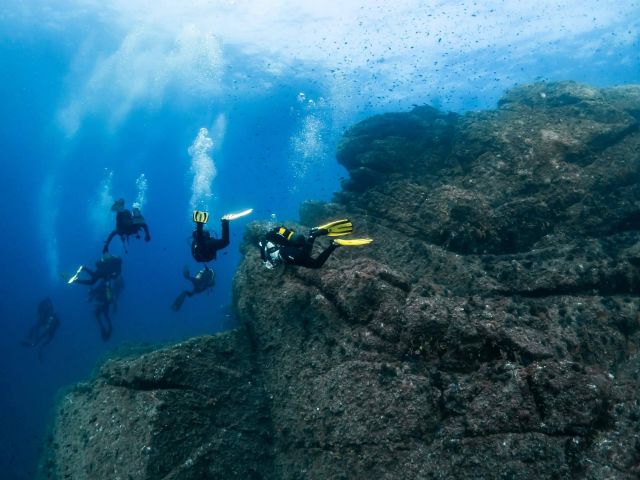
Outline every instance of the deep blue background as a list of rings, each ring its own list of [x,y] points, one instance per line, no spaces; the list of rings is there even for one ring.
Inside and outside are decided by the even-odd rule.
[[[2,320],[0,380],[0,467],[3,478],[31,478],[55,393],[59,388],[87,378],[99,360],[113,348],[125,342],[152,343],[177,341],[198,334],[214,333],[234,325],[230,309],[232,276],[239,259],[238,247],[247,221],[260,218],[297,219],[300,201],[307,198],[329,199],[345,172],[334,162],[292,190],[294,175],[286,159],[290,152],[289,140],[299,119],[296,89],[283,85],[268,97],[188,110],[167,106],[152,112],[134,111],[115,135],[104,132],[97,121],[83,128],[72,144],[60,137],[50,123],[58,105],[52,91],[59,89],[70,60],[66,49],[56,50],[47,39],[33,39],[25,43],[4,42],[0,47],[2,62],[0,74],[0,142],[2,146],[1,211],[4,232],[0,240],[3,267],[0,294],[0,316]],[[45,233],[56,238],[61,273],[72,273],[81,262],[91,266],[100,255],[103,239],[93,233],[89,210],[107,168],[113,171],[112,196],[125,198],[130,206],[136,195],[135,180],[143,171],[149,183],[144,214],[151,231],[152,242],[131,240],[125,256],[119,238],[112,241],[111,253],[123,255],[124,289],[117,314],[113,317],[114,333],[109,342],[102,343],[87,297],[87,288],[51,278],[47,256],[47,240],[42,230],[43,220],[57,210],[52,230]],[[253,215],[231,223],[231,244],[212,265],[216,272],[216,287],[211,293],[188,299],[180,312],[174,313],[168,307],[180,291],[190,285],[181,277],[184,264],[195,273],[199,267],[190,257],[189,243],[193,226],[188,212],[191,193],[190,157],[187,151],[202,126],[209,127],[220,112],[226,113],[228,126],[222,149],[212,152],[218,175],[213,182],[214,199],[209,227],[220,233],[219,216],[253,206]],[[36,352],[18,346],[34,320],[38,301],[50,295],[62,322],[56,338],[45,350],[45,362],[38,363]],[[42,185],[53,174],[56,205],[42,204]]]
[[[279,220],[298,219],[299,204],[306,199],[329,200],[345,173],[332,156],[342,129],[371,114],[432,102],[461,111],[493,107],[499,95],[513,84],[537,80],[577,80],[600,86],[639,82],[638,41],[619,51],[594,52],[593,58],[576,62],[556,48],[534,55],[535,61],[518,65],[492,51],[471,59],[470,65],[495,67],[495,76],[468,80],[466,91],[449,91],[446,84],[434,85],[430,95],[406,96],[396,103],[362,102],[341,125],[334,125],[321,139],[327,154],[310,175],[300,180],[290,167],[291,140],[306,112],[295,97],[302,90],[312,99],[327,94],[310,73],[307,81],[283,75],[269,91],[248,96],[232,96],[198,104],[167,101],[159,108],[133,110],[115,132],[107,129],[99,118],[89,117],[73,141],[64,138],[53,122],[74,60],[74,34],[40,33],[34,25],[33,30],[6,32],[0,38],[0,197],[2,282],[0,286],[0,477],[23,479],[32,477],[57,389],[86,379],[108,351],[127,342],[142,343],[174,342],[194,335],[218,332],[235,324],[230,309],[232,276],[239,259],[238,247],[246,222],[276,215]],[[99,257],[102,239],[93,232],[89,211],[107,167],[113,172],[113,197],[124,197],[129,205],[136,198],[135,179],[143,172],[150,183],[144,213],[151,230],[152,242],[132,241],[122,267],[125,286],[110,342],[101,342],[84,286],[70,286],[50,274],[46,248],[50,237],[56,239],[61,273],[71,273],[81,262],[90,265]],[[231,224],[231,244],[213,265],[218,277],[213,293],[188,299],[179,314],[168,309],[173,299],[187,284],[181,276],[183,264],[198,269],[190,256],[188,241],[192,227],[189,216],[191,189],[190,158],[187,151],[201,127],[210,127],[221,112],[226,116],[228,126],[223,144],[213,152],[217,173],[213,186],[210,227],[219,232],[219,215],[253,206],[254,214]],[[37,302],[50,295],[63,323],[54,341],[45,352],[45,362],[38,363],[36,352],[18,346],[34,319]],[[54,178],[54,204],[43,203],[42,189],[48,178]],[[585,41],[599,41],[607,32],[594,31]],[[123,252],[117,238],[110,248],[114,254]],[[329,123],[329,112],[318,110],[318,117]],[[618,59],[631,56],[632,61],[622,64]]]

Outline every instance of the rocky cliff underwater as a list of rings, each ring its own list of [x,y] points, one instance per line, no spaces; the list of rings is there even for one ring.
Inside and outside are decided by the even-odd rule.
[[[309,203],[302,206],[300,231],[335,218],[350,217],[359,233],[376,239],[370,247],[339,248],[319,271],[288,266],[284,271],[264,269],[255,244],[268,225],[256,222],[245,233],[244,258],[234,278],[234,306],[242,327],[216,336],[199,338],[136,356],[112,358],[104,363],[90,382],[73,387],[60,398],[41,468],[42,479],[374,479],[545,478],[634,479],[640,477],[640,128],[640,85],[602,89],[568,82],[517,87],[506,94],[496,110],[455,115],[424,106],[410,112],[375,116],[351,128],[342,139],[336,156],[351,174],[331,204]]]

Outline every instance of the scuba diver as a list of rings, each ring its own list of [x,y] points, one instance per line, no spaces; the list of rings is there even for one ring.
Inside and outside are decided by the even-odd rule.
[[[212,270],[205,266],[201,271],[197,273],[195,277],[191,277],[189,271],[188,267],[185,266],[183,272],[183,276],[193,284],[193,291],[183,291],[175,300],[171,308],[175,311],[179,311],[183,304],[186,298],[203,292],[211,288],[215,285],[215,275]]]
[[[340,246],[350,246],[365,245],[374,241],[370,238],[352,239],[336,239],[319,255],[315,259],[311,256],[315,239],[319,236],[324,235],[331,237],[343,236],[352,233],[353,229],[351,221],[347,219],[343,219],[320,226],[312,228],[307,237],[284,227],[276,227],[269,231],[258,244],[263,262],[266,268],[271,269],[281,264],[301,266],[314,269],[322,267],[333,251]]]
[[[103,254],[108,252],[109,245],[114,236],[119,235],[125,246],[129,236],[134,235],[140,239],[140,230],[143,230],[145,235],[144,239],[147,243],[151,240],[148,227],[138,207],[134,205],[131,211],[124,208],[125,202],[122,198],[115,201],[110,210],[117,212],[116,217],[116,229],[112,231],[106,241],[102,251]]]
[[[73,276],[68,280],[68,284],[76,283],[84,285],[93,285],[100,280],[109,280],[117,278],[121,274],[122,264],[122,260],[119,256],[114,256],[109,253],[105,253],[99,260],[95,262],[96,269],[92,270],[82,264]],[[85,272],[89,275],[89,279],[79,279],[81,272]]]
[[[203,211],[193,211],[193,220],[196,224],[196,228],[192,235],[192,241],[191,250],[193,258],[198,262],[206,263],[211,261],[216,258],[217,251],[222,249],[229,245],[229,222],[236,219],[251,213],[253,209],[248,209],[241,212],[233,214],[227,214],[221,217],[221,221],[222,239],[212,238],[211,233],[203,227],[208,222],[209,214]]]
[[[89,300],[94,302],[95,306],[94,311],[94,315],[98,323],[103,341],[107,341],[110,337],[112,333],[112,325],[110,315],[110,309],[115,308],[116,302],[116,293],[110,280],[104,280],[96,287],[92,288],[89,292]]]
[[[22,346],[31,348],[39,346],[38,356],[41,363],[43,360],[43,348],[52,341],[60,325],[60,320],[54,310],[52,302],[50,298],[46,298],[38,304],[37,319],[37,323],[30,329],[26,340],[21,342]]]

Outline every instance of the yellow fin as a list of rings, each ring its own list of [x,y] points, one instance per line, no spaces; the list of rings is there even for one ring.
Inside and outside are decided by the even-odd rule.
[[[353,226],[351,221],[347,219],[343,219],[334,221],[315,228],[320,232],[326,231],[326,235],[332,237],[346,235],[353,232]]]
[[[202,211],[194,211],[193,213],[193,217],[192,217],[194,222],[199,223],[206,224],[208,221],[209,216],[208,212]]]
[[[356,246],[365,245],[369,244],[373,242],[373,239],[369,238],[361,238],[359,239],[338,239],[333,241],[336,243],[342,246]]]

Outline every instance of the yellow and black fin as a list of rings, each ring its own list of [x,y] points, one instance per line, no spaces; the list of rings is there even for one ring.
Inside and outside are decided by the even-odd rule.
[[[341,236],[349,234],[353,232],[353,227],[352,222],[348,219],[343,219],[331,222],[315,228],[319,234],[325,234],[331,237]]]
[[[341,246],[358,246],[365,245],[369,244],[373,242],[373,239],[369,238],[360,238],[358,239],[338,239],[334,240],[335,243]]]
[[[209,216],[208,212],[202,211],[194,211],[193,213],[193,217],[192,217],[194,222],[199,223],[206,224],[208,221]]]

